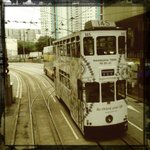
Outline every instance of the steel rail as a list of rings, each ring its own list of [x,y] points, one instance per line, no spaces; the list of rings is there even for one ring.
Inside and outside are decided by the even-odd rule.
[[[28,102],[29,112],[30,121],[31,133],[31,145],[35,145],[35,139],[33,127],[33,122],[32,113],[30,108],[31,104],[31,100],[30,87],[28,83],[26,81],[25,83],[27,88],[27,92],[29,103]],[[18,107],[17,111],[17,115],[15,119],[15,124],[12,136],[13,137],[11,143],[11,145],[15,145],[15,139],[17,128],[17,124],[19,117],[20,109],[21,101],[21,97],[19,97]],[[13,70],[11,67],[11,69],[19,74],[23,74],[18,70],[13,68]],[[21,84],[21,77],[19,80]],[[22,90],[22,83],[21,85],[21,89],[19,90]]]

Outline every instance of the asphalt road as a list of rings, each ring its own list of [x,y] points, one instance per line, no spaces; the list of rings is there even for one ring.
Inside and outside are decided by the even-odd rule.
[[[97,146],[101,149],[105,149],[106,148],[101,148],[105,145],[127,145],[124,143],[126,143],[132,146],[133,145],[139,146],[139,147],[145,144],[144,131],[144,107],[143,103],[137,100],[130,97],[127,97],[128,103],[128,125],[129,127],[127,132],[125,136],[120,139],[121,138],[110,139],[108,140],[98,141],[100,146],[101,147]],[[65,145],[96,145],[98,144],[94,141],[87,140],[83,137],[81,133],[71,118],[67,110],[54,95],[48,100],[47,98],[48,106],[49,104],[50,108],[55,115],[54,116],[58,125],[58,131],[59,129],[61,136],[62,134],[63,141]],[[31,76],[32,76],[39,82],[42,89],[45,89],[45,97],[48,98],[49,95],[53,92],[52,81],[44,75],[43,68],[43,64],[31,63],[11,63],[9,64],[10,72],[10,78],[13,85],[13,95],[14,97],[18,97],[20,92],[24,92],[19,90],[20,86],[19,83],[19,79],[18,74],[13,70],[15,69],[19,70],[21,72],[25,72]],[[36,91],[37,86],[33,83],[31,83],[32,89]],[[8,117],[6,114],[6,119],[7,117],[9,121],[10,114]],[[10,131],[5,134],[9,134],[12,132]],[[7,144],[9,145],[9,140]],[[47,81],[49,80],[50,82]],[[10,106],[13,107],[15,106]],[[13,117],[12,115],[11,118]]]

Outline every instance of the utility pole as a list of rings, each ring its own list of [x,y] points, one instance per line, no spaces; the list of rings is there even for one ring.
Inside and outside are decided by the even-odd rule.
[[[4,103],[5,99],[4,101],[5,89],[4,91],[6,83],[5,80],[6,75],[5,70],[6,68],[7,70],[7,63],[3,60],[5,60],[6,56],[3,50],[7,49],[6,48],[5,43],[5,33],[3,32],[4,26],[4,6],[2,0],[0,3],[1,3],[0,6],[0,18],[1,16],[0,21],[0,84],[1,88],[0,93],[0,129],[1,127],[2,116],[4,112],[5,103],[4,105],[5,101]]]
[[[100,0],[100,21],[104,20],[104,1],[102,0]]]
[[[55,39],[57,38],[56,35],[57,37],[56,32],[56,11],[55,4],[55,0],[54,1],[54,29]]]
[[[23,30],[23,57],[25,63],[25,30]]]
[[[4,2],[2,1],[0,1],[0,84],[1,88],[0,91],[0,141],[2,144],[2,137],[4,137],[4,129],[2,132],[2,126],[3,128],[4,126],[4,122],[2,120],[5,108],[5,106],[13,104],[12,103],[12,85],[10,85],[10,77],[8,67],[8,62],[6,46],[5,41],[5,30],[4,13]],[[5,149],[1,146],[3,145],[0,145],[0,149]],[[3,126],[2,125],[3,123]]]

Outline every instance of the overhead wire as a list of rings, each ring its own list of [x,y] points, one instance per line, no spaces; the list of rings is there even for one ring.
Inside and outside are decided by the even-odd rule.
[[[44,23],[41,21],[32,21],[33,20],[33,16],[31,20],[31,21],[25,21],[11,20],[6,20],[5,23],[12,23],[10,22],[19,23],[32,24],[36,25],[40,23]],[[105,16],[108,16],[113,14],[114,15],[120,14],[119,15],[121,14],[130,13],[138,12],[139,14],[141,11],[141,13],[144,11],[140,10],[132,10],[130,11],[120,11],[116,13],[117,12],[111,13],[105,13]],[[57,17],[61,18],[60,20],[56,20],[59,22],[59,26],[62,22],[62,21],[61,19],[66,20],[70,22],[71,21],[74,19],[68,18],[70,19],[68,19],[63,17],[55,13],[56,14],[53,13],[49,13],[52,15],[56,15]],[[78,15],[73,18],[75,19],[74,20],[81,17],[83,17],[81,15],[86,12],[94,6],[91,6],[91,7],[85,10]],[[72,25],[82,24],[81,23],[77,23],[77,22]],[[65,25],[64,22],[62,26]]]

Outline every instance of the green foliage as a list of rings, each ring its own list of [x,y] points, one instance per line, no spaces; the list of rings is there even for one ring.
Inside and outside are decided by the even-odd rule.
[[[43,52],[43,48],[46,46],[47,46],[51,45],[54,40],[54,39],[48,36],[41,36],[36,43],[32,42],[30,42],[18,41],[18,54],[30,54],[28,53],[36,51],[40,52]]]
[[[35,43],[31,42],[18,41],[18,54],[30,54],[28,53],[32,52],[36,50],[35,47]]]
[[[38,42],[36,42],[35,47],[36,47],[36,51],[42,52],[44,47],[47,46],[51,45],[54,40],[54,39],[48,36],[41,36],[38,40]]]

